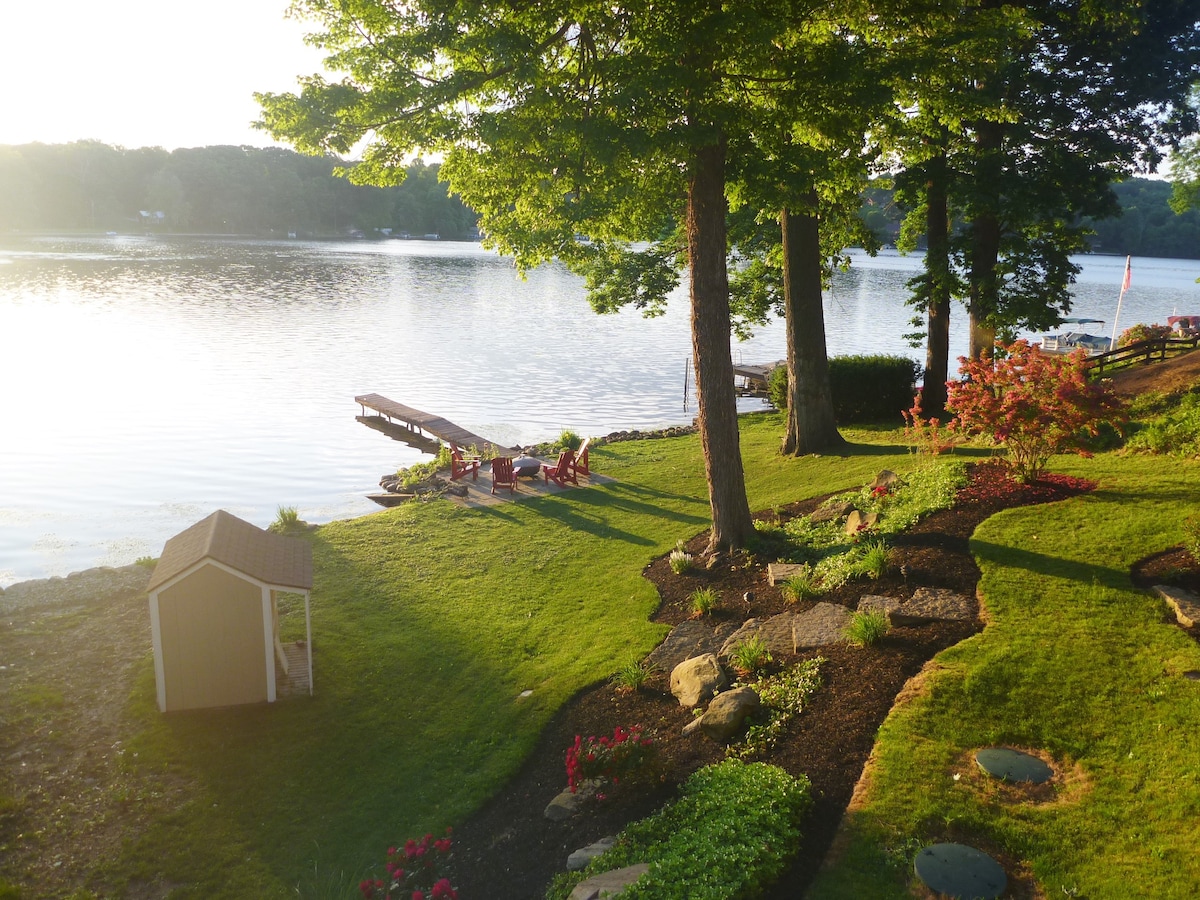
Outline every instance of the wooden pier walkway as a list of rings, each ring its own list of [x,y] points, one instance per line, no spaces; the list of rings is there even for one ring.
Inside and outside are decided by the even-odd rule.
[[[437,453],[437,441],[432,439],[428,435],[463,448],[475,447],[482,451],[487,447],[500,447],[496,443],[469,431],[442,417],[410,407],[374,393],[354,397],[364,411],[358,420],[396,439],[412,444],[429,452]],[[380,416],[367,416],[366,409],[374,410]]]

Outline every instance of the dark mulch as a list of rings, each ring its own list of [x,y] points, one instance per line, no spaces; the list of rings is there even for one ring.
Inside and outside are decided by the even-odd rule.
[[[692,715],[669,694],[667,673],[659,673],[641,693],[622,693],[605,683],[583,691],[552,719],[518,774],[487,805],[455,832],[455,880],[462,896],[494,900],[538,898],[572,852],[645,816],[673,797],[679,784],[698,768],[723,759],[723,749],[697,734],[685,739],[679,734]],[[980,629],[976,622],[897,627],[876,648],[864,650],[841,644],[820,649],[824,685],[767,761],[811,780],[815,802],[803,825],[804,845],[772,896],[778,900],[799,896],[827,850],[881,725],[902,686],[934,655]],[[1002,509],[1067,498],[1091,487],[1086,482],[1053,476],[1032,486],[1009,482],[1000,465],[976,465],[972,482],[953,509],[935,513],[893,541],[897,571],[877,581],[857,582],[820,598],[853,607],[865,593],[907,597],[919,586],[947,588],[974,598],[979,572],[968,550],[968,538],[980,522]],[[619,788],[564,824],[544,819],[544,807],[566,784],[564,754],[576,735],[599,735],[637,723],[654,735],[663,763],[663,780],[653,787]],[[674,625],[691,615],[690,595],[697,587],[712,587],[722,599],[715,619],[769,616],[790,608],[778,588],[769,586],[765,562],[737,554],[722,558],[714,568],[684,576],[673,575],[665,557],[654,561],[644,570],[663,598],[654,620]],[[810,499],[777,511],[781,519],[810,512],[820,501]],[[697,536],[687,548],[698,556],[706,543],[707,534]]]

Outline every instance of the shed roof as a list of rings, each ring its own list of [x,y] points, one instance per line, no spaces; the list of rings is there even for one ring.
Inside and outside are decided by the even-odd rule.
[[[275,534],[259,528],[223,510],[219,510],[166,541],[162,554],[147,586],[147,591],[153,591],[204,559],[212,559],[263,583],[277,587],[307,590],[312,587],[312,548],[306,541]]]

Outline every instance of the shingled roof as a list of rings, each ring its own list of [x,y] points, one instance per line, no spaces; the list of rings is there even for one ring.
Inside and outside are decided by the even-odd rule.
[[[258,581],[274,587],[307,590],[312,587],[312,548],[306,541],[275,534],[259,528],[223,510],[219,510],[168,540],[147,587],[152,592],[202,560],[209,559],[219,562]]]

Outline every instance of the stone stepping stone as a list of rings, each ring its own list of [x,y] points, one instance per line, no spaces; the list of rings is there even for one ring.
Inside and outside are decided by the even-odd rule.
[[[890,615],[893,624],[915,624],[936,620],[973,621],[976,617],[974,600],[947,589],[921,587],[916,590],[911,598],[902,602]]]
[[[953,898],[988,900],[999,897],[1007,887],[1007,877],[1003,869],[992,857],[972,847],[954,843],[943,843],[929,846],[919,852],[914,863],[915,874],[935,894]]]
[[[697,619],[686,621],[675,627],[658,647],[647,656],[645,661],[648,666],[669,673],[681,662],[687,659],[711,653],[716,655],[737,627],[734,623],[722,623],[715,628]]]
[[[750,640],[759,633],[765,621],[759,618],[752,618],[747,620],[731,634],[727,637],[717,655],[722,659],[726,659],[737,646]]]
[[[843,640],[843,632],[851,620],[853,614],[847,608],[837,604],[822,602],[807,611],[793,617],[793,641],[795,653],[805,649],[833,644]]]
[[[599,900],[606,897],[617,897],[630,885],[634,884],[640,877],[649,871],[649,864],[642,863],[635,865],[599,874],[590,878],[576,886],[570,895],[570,900]]]
[[[976,753],[975,758],[980,769],[990,776],[1009,782],[1025,782],[1035,784],[1042,784],[1050,780],[1053,775],[1053,769],[1042,760],[1030,754],[1006,748],[985,748]]]
[[[1151,588],[1157,595],[1164,599],[1174,612],[1178,623],[1185,628],[1192,628],[1200,618],[1200,599],[1193,593],[1185,589],[1167,585],[1155,585]]]
[[[860,599],[855,610],[860,613],[881,612],[890,618],[892,613],[904,603],[901,599],[882,595],[864,595]]]

